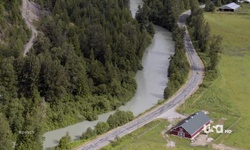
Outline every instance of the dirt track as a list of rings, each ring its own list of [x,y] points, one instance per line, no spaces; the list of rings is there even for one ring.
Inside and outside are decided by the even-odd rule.
[[[30,30],[31,28],[32,33],[31,37],[27,44],[25,45],[24,50],[23,56],[25,57],[33,45],[34,41],[37,36],[38,31],[36,29],[32,22],[34,21],[32,20],[36,20],[38,19],[37,15],[38,14],[33,12],[38,12],[37,7],[33,4],[35,3],[32,3],[27,0],[23,0],[21,11],[22,11],[22,16],[24,19],[26,23],[29,28]]]

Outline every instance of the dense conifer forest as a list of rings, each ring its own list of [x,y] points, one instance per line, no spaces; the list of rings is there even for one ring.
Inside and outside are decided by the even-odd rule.
[[[105,1],[89,0],[76,0],[72,1],[60,0],[35,0],[42,8],[42,16],[37,27],[39,33],[34,43],[33,47],[26,57],[23,57],[23,48],[29,38],[30,32],[20,14],[21,1],[17,0],[1,0],[0,5],[0,120],[0,134],[5,135],[0,138],[0,149],[11,149],[12,141],[16,141],[16,149],[42,149],[42,136],[45,131],[68,125],[77,122],[85,120],[95,120],[98,114],[111,110],[114,110],[126,102],[131,99],[136,89],[136,83],[134,77],[137,70],[142,69],[141,60],[145,49],[151,41],[153,29],[150,25],[144,26],[132,18],[129,8],[129,0],[109,0]]]

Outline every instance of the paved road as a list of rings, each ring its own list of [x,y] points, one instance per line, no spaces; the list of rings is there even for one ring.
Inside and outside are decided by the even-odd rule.
[[[139,117],[137,119],[130,122],[107,133],[98,137],[95,139],[85,144],[78,148],[76,149],[79,150],[94,150],[99,149],[107,145],[118,136],[121,137],[139,128],[155,119],[157,117],[171,109],[175,108],[179,106],[198,89],[200,84],[202,83],[204,74],[204,67],[191,42],[188,32],[186,31],[184,39],[185,43],[186,50],[186,54],[190,63],[191,69],[189,78],[186,84],[173,96],[166,103]],[[190,15],[190,11],[186,11],[179,17],[179,21],[178,25],[181,27],[184,27],[187,16]]]
[[[25,46],[23,56],[27,56],[26,55],[29,51],[33,45],[34,39],[35,39],[37,35],[37,31],[33,25],[31,20],[29,18],[29,1],[27,0],[23,0],[22,5],[22,10],[21,8],[22,13],[22,17],[23,17],[28,27],[31,29],[32,33],[31,37],[27,44]]]

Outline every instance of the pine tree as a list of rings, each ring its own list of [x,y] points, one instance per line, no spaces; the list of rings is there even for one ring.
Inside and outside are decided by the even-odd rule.
[[[18,97],[17,96],[17,74],[13,65],[14,61],[14,59],[12,58],[7,58],[2,61],[0,65],[0,86],[3,91],[11,97],[14,98]]]
[[[83,133],[81,137],[81,139],[87,139],[92,137],[96,134],[94,130],[93,129],[89,127],[90,128],[87,128],[86,132]]]
[[[222,6],[222,4],[221,0],[217,0],[216,5],[218,7]]]
[[[3,150],[12,150],[13,148],[12,133],[12,131],[10,129],[9,124],[6,117],[5,118],[4,114],[0,113],[0,136],[1,134],[0,139],[0,149]]]
[[[16,145],[15,149],[20,150],[29,149],[33,149],[42,150],[43,148],[43,139],[45,115],[45,108],[42,104],[42,100],[40,96],[38,91],[36,91],[35,90],[34,95],[31,99],[26,100],[25,104],[26,109],[25,116],[25,121],[21,130],[20,130],[17,138]]]
[[[54,149],[59,150],[70,150],[70,148],[68,144],[71,142],[71,136],[70,138],[69,133],[65,133],[67,134],[61,138],[59,142],[59,145]]]
[[[210,27],[208,23],[206,23],[203,29],[203,31],[198,41],[201,52],[207,52],[207,51],[209,47],[210,33]]]
[[[100,122],[95,126],[95,130],[93,131],[95,131],[97,135],[107,132],[109,128],[109,124],[105,122]]]
[[[209,53],[210,61],[210,68],[211,70],[215,70],[217,65],[218,65],[219,61],[219,54],[221,51],[221,45],[222,37],[220,36],[214,36],[211,38],[210,49]]]

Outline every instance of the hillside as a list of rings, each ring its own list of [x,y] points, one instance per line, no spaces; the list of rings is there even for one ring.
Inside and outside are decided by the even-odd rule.
[[[62,0],[46,1],[36,1],[41,7],[41,19],[35,25],[37,26],[38,34],[33,46],[28,53],[26,57],[23,57],[24,50],[24,46],[29,40],[29,31],[21,15],[21,1],[17,0],[9,1],[5,0],[0,2],[0,70],[0,120],[5,123],[0,125],[0,133],[6,133],[7,137],[1,138],[1,142],[9,149],[12,141],[16,141],[16,149],[42,149],[42,136],[45,131],[61,127],[81,121],[86,120],[95,120],[98,114],[115,109],[129,100],[133,95],[136,89],[136,83],[134,79],[135,72],[139,69],[142,69],[141,60],[144,50],[150,42],[151,36],[147,31],[147,27],[133,19],[130,13],[128,1],[124,0],[95,1],[91,0],[84,0],[66,1]]]

